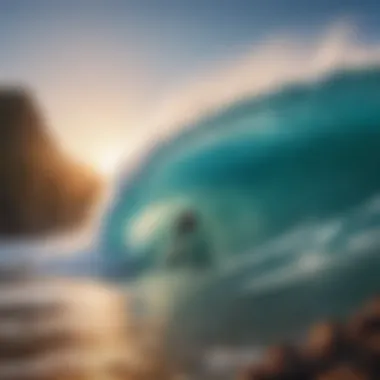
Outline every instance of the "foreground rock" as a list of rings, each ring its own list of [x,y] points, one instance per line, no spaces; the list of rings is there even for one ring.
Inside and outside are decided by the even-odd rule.
[[[99,178],[87,168],[73,162],[61,152],[48,133],[44,120],[31,95],[20,89],[0,89],[0,224],[0,237],[42,234],[73,228],[84,222],[99,196],[101,188],[101,183]]]
[[[305,342],[299,347],[290,347],[280,346],[269,349],[261,362],[248,367],[239,376],[239,380],[371,380],[380,379],[380,298],[377,297],[365,306],[345,324],[330,322],[322,323],[312,328]]]

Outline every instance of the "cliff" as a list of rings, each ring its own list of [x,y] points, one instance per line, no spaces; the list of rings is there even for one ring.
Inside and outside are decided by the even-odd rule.
[[[33,97],[30,93],[18,88],[2,88],[0,94],[0,238],[43,234],[75,228],[85,221],[98,198],[101,188],[101,181],[91,170],[70,160],[59,148],[48,133],[44,118]]]

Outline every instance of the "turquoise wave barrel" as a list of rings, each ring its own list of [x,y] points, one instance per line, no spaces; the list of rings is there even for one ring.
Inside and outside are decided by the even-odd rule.
[[[143,312],[167,318],[172,336],[193,347],[223,344],[265,344],[297,335],[311,323],[322,318],[344,316],[369,296],[380,290],[380,71],[377,67],[358,70],[337,72],[313,84],[295,84],[272,93],[232,104],[222,112],[202,120],[171,139],[157,146],[134,173],[123,179],[107,218],[102,238],[104,257],[108,265],[108,275],[133,289]],[[185,215],[191,215],[191,228],[179,229]]]

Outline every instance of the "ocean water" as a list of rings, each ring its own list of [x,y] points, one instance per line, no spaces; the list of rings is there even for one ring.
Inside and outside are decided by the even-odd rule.
[[[170,339],[194,350],[223,346],[263,345],[297,336],[311,323],[324,318],[342,318],[367,298],[380,290],[380,69],[375,66],[361,69],[336,71],[314,83],[293,84],[269,93],[244,99],[198,121],[184,131],[157,146],[133,173],[123,180],[106,220],[102,242],[109,276],[135,290],[138,311],[165,319],[169,322]],[[167,265],[167,254],[175,245],[174,226],[181,213],[190,210],[196,215],[199,223],[190,243],[210,259],[211,265],[205,268],[190,268],[186,260],[173,268]]]

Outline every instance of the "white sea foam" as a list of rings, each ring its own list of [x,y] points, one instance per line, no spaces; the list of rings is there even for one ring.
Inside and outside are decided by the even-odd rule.
[[[148,113],[148,117],[141,118],[141,132],[134,134],[133,139],[136,144],[134,149],[125,158],[127,167],[137,162],[136,155],[141,156],[160,141],[167,139],[176,134],[193,122],[209,113],[214,113],[244,98],[274,91],[290,83],[317,81],[330,73],[343,68],[358,68],[380,64],[380,43],[366,43],[361,37],[360,28],[347,21],[337,21],[310,39],[299,35],[288,35],[274,36],[252,46],[246,53],[223,62],[217,62],[204,72],[192,78],[187,85],[177,88],[173,93],[163,97],[163,101],[157,104],[153,111]]]

